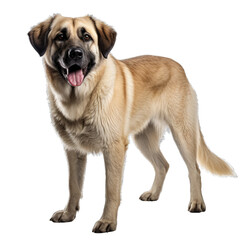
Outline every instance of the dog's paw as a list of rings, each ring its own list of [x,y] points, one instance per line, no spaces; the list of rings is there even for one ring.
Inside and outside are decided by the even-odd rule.
[[[190,201],[188,208],[188,211],[194,213],[204,212],[206,210],[206,206],[204,202],[202,201],[192,200],[194,201]]]
[[[116,230],[117,223],[115,222],[110,221],[102,219],[98,221],[97,221],[94,226],[92,232],[96,233],[100,233],[111,232]]]
[[[64,210],[60,210],[60,211],[55,212],[51,218],[50,221],[55,222],[70,222],[74,220],[76,216],[76,213],[72,213]]]
[[[150,191],[146,191],[148,192],[145,192],[141,195],[139,199],[143,201],[154,201],[158,200],[159,196],[156,194],[154,194]]]

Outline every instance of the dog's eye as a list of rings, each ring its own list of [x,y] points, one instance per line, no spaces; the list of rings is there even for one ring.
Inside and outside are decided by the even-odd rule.
[[[92,40],[91,36],[89,34],[85,33],[83,36],[83,40],[86,42],[90,41],[91,40]]]
[[[65,35],[63,33],[59,33],[56,37],[55,40],[62,41],[66,40],[65,39]]]

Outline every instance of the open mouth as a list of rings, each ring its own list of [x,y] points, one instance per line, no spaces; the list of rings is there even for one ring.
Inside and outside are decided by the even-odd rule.
[[[69,85],[73,87],[81,86],[84,81],[84,80],[88,74],[92,69],[95,65],[95,58],[93,57],[89,60],[88,64],[83,64],[81,61],[80,63],[76,62],[72,63],[73,64],[68,65],[64,62],[62,58],[57,59],[56,64],[56,66],[59,72]]]
[[[85,75],[85,70],[80,67],[79,65],[75,64],[73,65],[66,69],[67,68],[63,68],[63,74],[65,78],[71,86],[76,87],[76,86],[80,86],[83,82]]]

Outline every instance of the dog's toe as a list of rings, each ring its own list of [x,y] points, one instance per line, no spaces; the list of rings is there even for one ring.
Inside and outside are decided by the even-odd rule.
[[[94,226],[92,232],[97,233],[102,233],[109,232],[117,230],[116,229],[117,224],[113,222],[106,220],[102,219],[98,221],[97,221]]]
[[[204,202],[202,201],[190,201],[188,208],[188,211],[193,213],[197,213],[206,211],[206,206]]]
[[[51,218],[50,221],[55,222],[70,222],[74,220],[76,215],[75,213],[71,213],[67,211],[63,210],[62,210],[55,212]]]
[[[158,200],[159,196],[155,194],[154,194],[150,191],[146,191],[148,192],[145,192],[141,195],[139,199],[143,201],[154,201]]]

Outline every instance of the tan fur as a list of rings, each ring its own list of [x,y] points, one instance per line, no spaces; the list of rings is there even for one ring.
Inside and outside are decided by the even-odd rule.
[[[225,175],[236,176],[236,174],[232,168],[225,162],[209,150],[204,141],[203,135],[202,134],[200,130],[200,133],[198,145],[197,159],[200,164],[209,171],[214,174],[222,175],[224,176]]]
[[[55,222],[70,221],[74,219],[78,208],[78,202],[82,192],[83,178],[86,162],[86,153],[103,152],[106,169],[106,200],[102,218],[94,225],[93,232],[104,232],[116,230],[117,221],[117,213],[120,202],[120,193],[125,153],[128,143],[128,135],[133,134],[137,146],[144,155],[152,164],[155,170],[155,179],[151,189],[141,195],[140,199],[145,201],[158,200],[169,165],[158,147],[166,127],[170,128],[180,152],[188,168],[191,188],[191,197],[188,211],[195,212],[206,211],[201,191],[200,171],[198,167],[197,160],[213,173],[223,175],[234,175],[233,171],[226,163],[211,152],[205,144],[198,121],[198,111],[196,94],[189,83],[182,67],[171,59],[153,56],[143,56],[120,61],[110,55],[105,59],[99,50],[99,46],[106,44],[102,38],[114,38],[114,32],[112,28],[100,21],[89,16],[81,18],[65,18],[59,14],[32,29],[29,34],[31,42],[35,43],[34,37],[42,26],[51,28],[48,37],[48,44],[44,58],[48,82],[48,93],[52,119],[65,147],[69,164],[70,174],[70,198],[67,206],[64,210],[56,212],[51,220]],[[73,88],[64,82],[54,67],[51,58],[54,52],[58,46],[53,42],[53,38],[62,27],[68,28],[71,33],[72,42],[77,40],[76,30],[83,26],[92,35],[93,41],[89,47],[96,57],[96,64],[86,78],[81,86]]]

